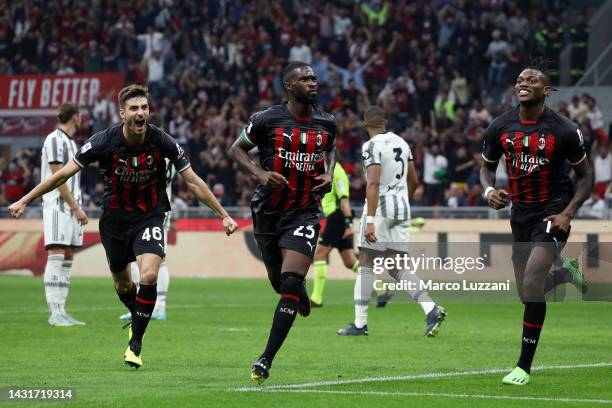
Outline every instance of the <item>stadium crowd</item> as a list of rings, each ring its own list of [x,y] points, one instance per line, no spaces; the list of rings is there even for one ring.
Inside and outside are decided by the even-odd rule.
[[[484,205],[478,179],[482,133],[494,116],[518,104],[513,92],[514,78],[534,55],[549,59],[552,82],[558,82],[558,55],[567,42],[575,43],[571,71],[579,77],[584,68],[588,30],[584,16],[562,20],[561,2],[549,0],[544,7],[533,7],[531,1],[350,1],[308,1],[138,0],[127,2],[116,0],[14,0],[0,11],[0,74],[124,71],[128,83],[145,83],[150,89],[152,110],[161,114],[168,130],[190,154],[194,170],[210,184],[224,206],[248,205],[255,181],[236,169],[225,153],[252,113],[284,99],[281,70],[288,61],[303,61],[312,64],[319,81],[320,104],[337,117],[337,152],[351,179],[351,199],[360,200],[366,195],[359,150],[366,137],[360,122],[360,114],[369,104],[380,104],[388,113],[390,129],[405,138],[412,147],[420,182],[413,205],[473,206]],[[593,163],[597,187],[589,205],[596,209],[612,198],[612,161],[601,113],[592,97],[586,95],[555,107],[580,124]],[[3,201],[12,202],[35,184],[40,176],[38,149],[23,149],[12,162],[0,162]],[[89,125],[78,133],[81,140],[119,120],[115,97],[101,94],[89,114]],[[95,168],[89,168],[82,177],[89,208],[101,204],[102,185]],[[181,208],[197,204],[180,180],[175,187],[174,207]]]

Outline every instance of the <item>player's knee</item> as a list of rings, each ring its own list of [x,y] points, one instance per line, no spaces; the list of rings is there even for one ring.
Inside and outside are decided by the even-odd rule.
[[[157,279],[157,271],[153,269],[155,268],[149,267],[145,267],[140,272],[140,282],[146,284],[152,284],[156,283]]]
[[[540,279],[536,277],[530,276],[526,276],[523,282],[523,301],[534,302],[541,301],[544,297],[544,282]]]
[[[132,283],[131,279],[129,280],[116,280],[115,283],[115,288],[117,292],[121,293],[125,293],[132,289]]]
[[[304,289],[304,279],[299,275],[294,273],[288,272],[290,273],[282,273],[280,281],[280,295],[292,295],[300,298]]]

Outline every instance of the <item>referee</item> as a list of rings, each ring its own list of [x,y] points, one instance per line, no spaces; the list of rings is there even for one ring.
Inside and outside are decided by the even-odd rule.
[[[334,168],[332,180],[332,190],[324,196],[321,202],[324,217],[328,220],[325,229],[320,236],[314,257],[314,286],[311,298],[311,307],[321,307],[323,303],[323,294],[328,268],[328,256],[333,248],[337,248],[346,267],[357,273],[359,267],[359,263],[354,254],[353,246],[352,211],[349,202],[349,181],[346,173],[340,164],[336,163]]]

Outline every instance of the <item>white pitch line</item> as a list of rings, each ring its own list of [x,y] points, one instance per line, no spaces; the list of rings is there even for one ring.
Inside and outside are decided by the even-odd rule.
[[[602,404],[612,404],[612,400],[594,399],[582,399],[558,397],[542,397],[520,396],[498,395],[474,394],[435,393],[419,392],[394,392],[372,391],[339,391],[311,389],[262,389],[262,392],[277,393],[296,393],[319,394],[346,395],[375,396],[390,396],[413,397],[430,397],[480,399],[517,400],[577,403]]]
[[[328,386],[377,382],[382,382],[403,381],[419,379],[433,379],[463,376],[468,376],[494,374],[503,373],[512,369],[510,368],[495,368],[491,369],[451,372],[439,372],[416,374],[411,375],[393,376],[369,377],[352,379],[323,381],[296,384],[274,385],[263,387],[245,387],[234,389],[234,391],[247,392],[251,392],[286,389],[297,389],[324,386]],[[540,366],[532,367],[532,371],[572,369],[584,368],[607,367],[612,366],[612,362],[602,362],[597,363],[570,365]]]

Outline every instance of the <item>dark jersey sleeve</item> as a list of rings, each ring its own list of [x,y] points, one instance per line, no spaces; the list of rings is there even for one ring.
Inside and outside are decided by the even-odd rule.
[[[256,146],[259,142],[265,135],[265,128],[264,117],[263,112],[257,112],[250,117],[248,121],[247,125],[243,130],[241,134],[242,139],[252,146]]]
[[[107,131],[103,131],[93,135],[92,137],[87,140],[75,155],[74,160],[81,168],[99,160],[104,150],[108,144],[107,141]]]
[[[494,120],[489,126],[484,133],[483,137],[483,141],[482,156],[485,161],[491,163],[497,163],[503,154],[503,150],[501,144],[499,133]]]
[[[563,139],[564,151],[565,156],[571,165],[576,165],[582,161],[586,156],[584,140],[583,136],[580,130],[577,126],[570,126],[565,130]]]
[[[329,134],[327,139],[326,144],[322,149],[322,150],[326,151],[330,150],[335,147],[336,143],[336,139],[337,129],[335,121],[335,118],[331,115],[330,114],[329,122],[327,126]]]
[[[177,171],[177,172],[181,173],[186,170],[191,166],[189,158],[185,152],[180,146],[177,141],[168,134],[162,130],[158,129],[160,133],[160,149],[163,157],[168,158]]]

